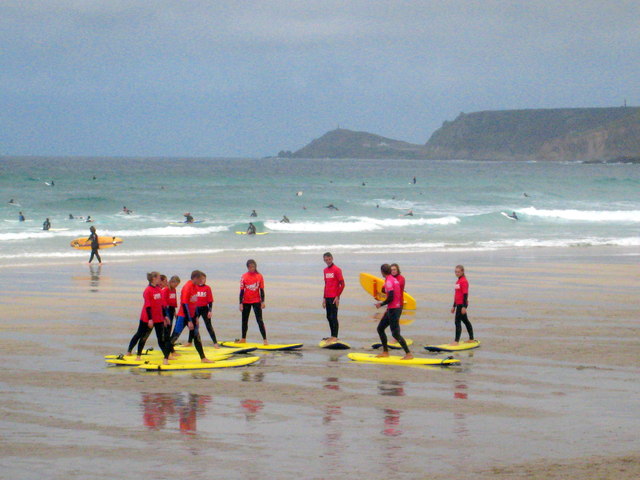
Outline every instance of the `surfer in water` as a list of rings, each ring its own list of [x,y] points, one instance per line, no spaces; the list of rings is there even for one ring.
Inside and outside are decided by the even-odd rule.
[[[403,305],[403,293],[398,279],[392,275],[392,267],[388,264],[384,264],[380,266],[381,272],[385,279],[384,287],[387,297],[383,302],[379,302],[375,304],[376,308],[380,308],[387,305],[387,309],[379,323],[377,329],[383,348],[383,352],[377,355],[377,357],[388,357],[389,355],[387,336],[385,332],[386,328],[390,327],[392,335],[401,346],[405,352],[404,360],[409,360],[414,358],[401,334],[399,321]]]
[[[327,266],[323,271],[325,285],[324,290],[322,306],[326,311],[326,316],[329,323],[331,336],[326,339],[326,345],[338,342],[339,325],[338,316],[338,311],[340,300],[340,296],[344,289],[345,285],[342,270],[333,263],[333,256],[329,251],[323,254],[323,260]]]
[[[190,213],[191,212],[187,212],[182,215],[185,217],[185,223],[192,223],[194,222],[194,218],[193,217]]]
[[[457,265],[455,268],[455,274],[458,279],[455,286],[454,295],[454,300],[451,313],[455,313],[455,341],[450,345],[458,345],[461,334],[461,323],[464,323],[469,335],[469,342],[473,342],[474,340],[473,328],[467,316],[468,300],[469,285],[465,275],[464,265]]]
[[[257,217],[258,215],[255,209],[253,210],[252,211],[250,215],[250,217]]]
[[[250,222],[247,229],[246,234],[249,235],[255,235],[256,233],[256,228],[254,224]]]
[[[280,221],[280,223],[290,223],[290,221],[286,215],[283,215],[283,217]]]
[[[43,223],[43,227],[41,228],[45,231],[47,231],[51,228],[51,224],[49,218],[46,218],[44,222]]]
[[[513,211],[511,215],[507,215],[511,218],[515,220],[518,220],[518,217],[515,211]]]
[[[94,256],[96,257],[100,265],[102,264],[101,258],[99,252],[98,253],[99,247],[99,239],[96,230],[95,226],[90,226],[90,235],[87,240],[91,245],[91,252],[89,262],[90,265],[93,260]]]
[[[340,210],[332,204],[330,204],[328,205],[323,208],[327,208],[331,210],[337,210],[335,211]]]
[[[18,218],[19,222],[23,222],[25,221],[25,217],[22,212],[22,211],[19,212],[19,216]]]
[[[251,310],[253,309],[260,333],[263,339],[263,344],[268,345],[266,330],[262,317],[262,311],[265,307],[265,289],[263,276],[257,270],[257,264],[255,260],[251,259],[246,261],[247,272],[242,275],[240,283],[239,305],[239,309],[241,313],[241,337],[238,343],[246,343],[246,339],[248,328],[248,321]]]
[[[414,211],[410,210],[405,214],[403,215],[405,216],[414,216],[413,212]]]

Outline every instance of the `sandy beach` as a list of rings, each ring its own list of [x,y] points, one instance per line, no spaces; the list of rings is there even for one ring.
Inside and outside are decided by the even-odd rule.
[[[202,479],[222,475],[227,478],[334,479],[349,475],[367,478],[635,479],[640,477],[638,320],[640,311],[638,249],[592,247],[490,252],[453,252],[433,254],[370,254],[334,252],[335,263],[343,269],[347,285],[340,308],[340,337],[351,343],[354,351],[367,351],[376,337],[376,309],[358,283],[359,271],[377,273],[380,263],[398,261],[407,280],[407,290],[418,300],[418,311],[403,317],[403,334],[413,340],[416,355],[430,356],[421,346],[452,341],[453,329],[451,306],[455,264],[464,263],[471,287],[469,315],[482,347],[454,355],[462,364],[452,368],[379,366],[351,363],[344,352],[321,350],[316,343],[329,332],[322,308],[322,250],[316,254],[254,254],[266,281],[267,305],[264,316],[271,343],[303,342],[301,351],[260,353],[261,363],[245,368],[163,374],[106,366],[102,355],[123,352],[137,325],[146,271],[157,270],[186,279],[194,267],[205,271],[214,293],[214,326],[219,339],[232,340],[241,334],[236,292],[247,256],[153,257],[137,261],[111,261],[105,250],[103,267],[72,261],[44,263],[37,267],[0,267],[2,318],[0,388],[2,478],[100,479],[149,477]],[[252,318],[248,339],[260,339]],[[148,345],[158,347],[152,335]]]

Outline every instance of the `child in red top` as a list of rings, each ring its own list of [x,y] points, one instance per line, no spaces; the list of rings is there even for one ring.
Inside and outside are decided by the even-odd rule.
[[[196,284],[196,304],[195,319],[202,317],[208,332],[213,342],[215,348],[220,348],[212,324],[212,306],[214,299],[210,286],[205,284],[207,278],[204,273]],[[195,330],[190,330],[189,343],[194,339]]]
[[[178,304],[177,301],[177,287],[181,281],[177,275],[173,275],[166,286],[162,289],[163,299],[167,308],[167,314],[169,322],[165,329],[165,334],[167,339],[170,339],[173,322]]]
[[[333,263],[333,257],[330,252],[326,252],[323,256],[323,260],[327,266],[323,272],[324,280],[325,284],[322,305],[326,310],[326,315],[330,328],[331,336],[326,339],[326,344],[334,343],[338,341],[339,322],[338,321],[338,310],[341,294],[345,288],[345,284],[341,269]]]
[[[159,285],[160,281],[160,275],[157,271],[146,274],[149,284],[143,293],[144,304],[140,316],[140,320],[137,332],[135,333],[130,342],[127,355],[131,355],[134,346],[138,343],[137,359],[140,360],[144,346],[144,341],[148,333],[151,329],[155,329],[159,345],[165,355],[165,359],[169,357],[170,349],[164,335],[164,326],[166,319],[161,289]]]
[[[381,340],[383,351],[378,357],[389,357],[387,338],[385,331],[387,327],[390,327],[392,335],[405,351],[405,355],[403,359],[408,360],[413,358],[404,338],[401,336],[399,321],[402,310],[402,303],[403,299],[402,290],[399,282],[392,274],[391,266],[384,263],[381,267],[381,272],[385,279],[384,287],[387,297],[384,302],[379,302],[374,305],[378,308],[387,305],[387,309],[378,326],[377,331]]]
[[[402,297],[401,302],[401,309],[404,305],[404,295],[406,279],[401,275],[400,266],[396,263],[390,264],[391,270],[391,275],[397,279],[400,285],[401,293]]]
[[[265,298],[264,281],[263,277],[257,270],[257,264],[255,260],[250,259],[245,263],[248,271],[242,275],[240,283],[239,305],[239,309],[242,314],[242,331],[239,343],[246,343],[246,336],[248,328],[248,320],[252,307],[256,318],[256,319],[263,341],[264,345],[268,345],[265,326],[262,317],[262,311],[265,307]]]
[[[458,264],[455,268],[455,274],[458,279],[455,286],[454,295],[454,300],[451,313],[455,313],[455,341],[450,345],[458,345],[461,334],[461,323],[464,323],[469,335],[469,342],[474,342],[474,337],[472,325],[468,319],[467,314],[469,285],[465,275],[464,266]]]
[[[171,346],[175,344],[186,325],[190,330],[194,330],[194,344],[201,358],[201,362],[208,363],[212,362],[205,357],[198,329],[198,320],[195,315],[196,311],[197,295],[197,286],[203,283],[204,273],[198,270],[194,270],[191,274],[191,280],[186,282],[182,289],[181,294],[180,306],[171,338]]]

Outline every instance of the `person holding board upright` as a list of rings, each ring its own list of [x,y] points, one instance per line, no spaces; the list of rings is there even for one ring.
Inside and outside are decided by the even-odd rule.
[[[403,306],[403,293],[398,279],[392,275],[392,270],[390,264],[383,264],[380,271],[385,279],[384,288],[387,298],[382,302],[375,303],[376,309],[386,305],[387,309],[379,323],[377,330],[382,344],[383,352],[376,357],[389,357],[387,337],[385,331],[387,327],[390,327],[392,335],[401,346],[405,352],[404,360],[409,360],[414,358],[401,334],[399,321]]]
[[[451,313],[455,313],[455,341],[450,345],[458,345],[461,334],[461,323],[464,323],[469,335],[469,342],[474,342],[474,335],[472,325],[468,319],[467,315],[469,286],[463,265],[457,265],[455,268],[455,274],[458,279],[455,286],[454,295],[454,300]]]
[[[334,343],[338,341],[339,322],[338,321],[338,311],[340,300],[340,296],[345,287],[344,279],[342,274],[342,270],[333,263],[333,257],[330,252],[326,252],[323,256],[324,261],[327,266],[324,270],[324,279],[325,285],[322,305],[326,310],[326,316],[329,323],[331,336],[326,340],[326,344]]]

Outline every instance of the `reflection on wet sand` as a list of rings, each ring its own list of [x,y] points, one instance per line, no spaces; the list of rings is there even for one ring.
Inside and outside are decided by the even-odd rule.
[[[461,439],[469,436],[467,421],[467,414],[460,412],[454,412],[453,417],[454,418],[453,431],[456,436]],[[453,396],[454,400],[468,400],[468,387],[466,383],[457,379],[454,383],[454,389]]]
[[[264,408],[264,404],[262,401],[255,399],[246,399],[239,402],[244,412],[246,421],[253,421],[257,418],[257,414]]]
[[[405,394],[404,388],[405,382],[401,381],[397,381],[381,380],[378,384],[378,393],[383,396],[404,396]]]
[[[342,427],[339,421],[342,411],[342,407],[334,404],[329,404],[324,407],[322,422],[327,429],[323,443],[326,448],[325,455],[331,457],[339,456],[342,450],[342,446],[341,442],[342,436]],[[340,391],[339,378],[335,377],[327,377],[323,386],[324,390]]]
[[[176,421],[181,432],[187,434],[195,434],[197,427],[197,415],[203,416],[206,410],[205,406],[212,401],[212,397],[209,395],[174,393],[169,394],[163,393],[142,393],[141,404],[143,415],[143,425],[152,430],[161,430],[167,428],[167,423]]]

